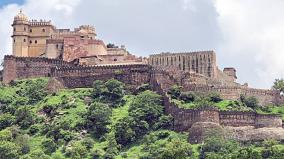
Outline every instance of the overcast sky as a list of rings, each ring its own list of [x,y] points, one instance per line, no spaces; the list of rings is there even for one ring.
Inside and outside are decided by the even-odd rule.
[[[11,54],[11,35],[12,29],[11,25],[13,18],[19,11],[21,7],[24,13],[31,19],[41,19],[52,20],[52,23],[59,28],[72,28],[84,24],[90,24],[96,27],[98,38],[103,40],[107,43],[111,42],[118,45],[125,44],[129,51],[137,55],[147,56],[153,53],[159,53],[163,51],[178,52],[186,52],[200,50],[214,50],[217,55],[217,63],[221,70],[224,67],[234,67],[237,69],[238,81],[241,83],[248,82],[250,86],[260,88],[270,88],[275,78],[280,78],[284,76],[284,0],[25,0],[0,0],[0,58],[2,59],[5,54]]]

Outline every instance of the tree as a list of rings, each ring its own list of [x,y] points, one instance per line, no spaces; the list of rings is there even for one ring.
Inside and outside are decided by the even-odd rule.
[[[93,83],[93,92],[92,93],[95,98],[100,97],[101,94],[106,91],[106,87],[104,85],[103,81],[97,80]]]
[[[165,159],[190,159],[192,155],[192,149],[190,144],[186,141],[184,141],[178,138],[172,138],[174,139],[163,141],[165,142],[153,142],[145,148],[148,153],[149,151],[149,153],[145,158]]]
[[[29,143],[29,135],[25,134],[23,135],[18,135],[14,141],[14,143],[15,143],[20,146],[20,151],[21,149],[22,154],[26,154],[30,152],[30,147],[28,143]]]
[[[0,159],[18,159],[21,154],[20,151],[20,147],[14,143],[9,141],[0,141]]]
[[[117,143],[118,143],[122,145],[126,145],[135,140],[135,136],[136,136],[135,132],[132,128],[133,119],[130,117],[125,117],[121,119],[114,125],[115,135],[114,133]]]
[[[105,93],[104,91],[106,99],[110,101],[119,101],[124,95],[124,85],[123,83],[119,81],[114,79],[112,79],[108,80],[105,84],[105,88],[106,86],[107,90]]]
[[[174,99],[178,99],[180,97],[181,93],[181,91],[182,87],[177,85],[174,85],[169,89],[168,94],[171,95],[172,98]]]
[[[21,85],[21,88],[18,92],[19,95],[26,97],[29,99],[28,104],[34,104],[43,99],[47,94],[47,92],[45,88],[47,84],[47,81],[43,79],[38,79],[34,80],[27,80],[24,85]]]
[[[129,107],[129,115],[137,120],[142,121],[144,120],[145,121],[151,126],[153,126],[154,123],[158,121],[159,117],[163,114],[163,108],[161,96],[151,91],[145,91],[136,96],[131,103]]]
[[[3,113],[5,114],[1,114],[0,117],[0,130],[5,129],[7,127],[11,126],[15,121],[15,116],[12,115],[8,113]]]
[[[204,145],[202,146],[201,155],[204,158],[215,158],[212,156],[215,156],[214,153],[219,155],[222,156],[228,156],[232,155],[234,151],[238,151],[240,148],[239,144],[235,141],[229,140],[227,140],[222,137],[221,137],[213,136],[215,137],[210,137],[206,139]]]
[[[220,95],[219,93],[213,92],[209,94],[209,100],[212,102],[217,103],[223,100]]]
[[[238,152],[236,157],[239,159],[262,159],[261,153],[260,152],[253,149],[253,147],[247,147],[240,149]]]
[[[101,81],[98,80],[94,82],[93,87],[93,97],[97,99],[97,101],[107,103],[111,106],[114,107],[121,104],[123,102],[124,90],[124,85],[123,83],[119,81],[114,79],[111,79],[106,82],[105,83]]]
[[[274,83],[272,87],[274,89],[280,91],[283,95],[284,91],[284,79],[282,78],[280,79],[275,79]]]
[[[49,154],[50,154],[56,151],[57,147],[56,143],[51,139],[45,139],[42,143],[42,145],[41,143],[44,153]]]
[[[172,129],[173,127],[173,117],[170,115],[166,116],[168,115],[163,115],[160,117],[159,118],[158,122],[154,124],[153,128],[156,130],[163,129]]]
[[[180,96],[180,99],[187,103],[194,102],[196,98],[196,95],[192,92],[182,92]]]
[[[106,152],[104,156],[104,158],[110,159],[114,159],[115,157],[119,152],[119,146],[116,141],[115,136],[113,133],[109,133],[111,134],[108,134],[107,139],[107,145]]]
[[[248,107],[249,107],[253,109],[257,108],[259,106],[258,103],[259,103],[256,97],[253,96],[247,97],[243,95],[241,95],[240,99],[242,103]]]
[[[27,106],[23,106],[19,108],[18,108],[15,113],[16,119],[16,123],[20,125],[21,127],[21,128],[25,129],[29,127],[30,125],[34,124],[35,120],[34,122],[35,117],[33,113],[29,107]]]
[[[86,158],[86,157],[88,153],[87,149],[84,145],[83,146],[81,142],[76,141],[76,142],[71,143],[70,148],[69,146],[66,150],[66,155],[72,159],[79,159]]]
[[[93,132],[95,136],[99,137],[104,134],[108,131],[107,125],[110,124],[110,117],[112,112],[108,105],[101,103],[95,102],[91,104],[86,115],[86,128]]]

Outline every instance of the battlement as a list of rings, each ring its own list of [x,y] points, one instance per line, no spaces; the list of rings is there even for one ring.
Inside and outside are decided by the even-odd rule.
[[[175,53],[171,52],[164,52],[155,54],[151,54],[150,57],[163,56],[163,55],[174,56],[178,56],[191,54],[191,55],[206,54],[214,54],[216,53],[212,50],[209,50],[205,51],[199,51],[183,52],[173,52]]]
[[[30,26],[48,26],[52,25],[50,19],[49,21],[43,20],[38,20],[40,21],[36,20],[30,20],[29,23]]]
[[[9,60],[15,60],[15,62],[20,63],[25,63],[29,62],[36,63],[43,63],[44,66],[44,64],[48,64],[65,65],[74,65],[73,63],[65,61],[59,59],[55,59],[43,57],[18,57],[11,55],[5,55],[4,57],[4,61]]]

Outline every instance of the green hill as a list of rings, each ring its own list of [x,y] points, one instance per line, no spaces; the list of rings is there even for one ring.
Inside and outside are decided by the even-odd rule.
[[[279,142],[271,140],[254,144],[231,141],[216,137],[209,138],[203,144],[197,145],[193,145],[187,142],[188,138],[188,133],[179,133],[172,131],[173,123],[172,117],[165,114],[161,96],[147,89],[147,85],[142,86],[134,92],[127,90],[123,83],[113,79],[105,82],[99,81],[95,82],[93,88],[69,89],[64,90],[54,93],[47,92],[45,88],[49,79],[43,78],[35,79],[16,81],[9,86],[0,85],[0,159],[63,159],[67,158],[76,159],[116,158],[120,159],[124,158],[133,159],[139,158],[146,159],[169,159],[174,158],[178,159],[189,158],[278,158],[284,157],[284,146]],[[215,100],[214,105],[221,109],[235,109],[238,104],[234,101]],[[180,106],[189,108],[199,106],[203,101],[188,101],[180,99],[174,99]],[[266,110],[257,108],[259,112],[268,113],[283,113],[283,107],[272,107]],[[241,107],[249,111],[253,109],[241,103]],[[211,96],[210,99],[216,99],[217,96]]]

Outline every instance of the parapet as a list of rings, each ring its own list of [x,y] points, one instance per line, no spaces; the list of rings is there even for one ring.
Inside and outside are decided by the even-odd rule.
[[[177,53],[169,52],[164,52],[156,54],[149,55],[151,56],[149,57],[153,57],[168,56],[175,56],[186,55],[190,55],[205,54],[214,54],[216,53],[212,50],[209,50],[205,51],[200,51],[184,52],[175,52]]]

